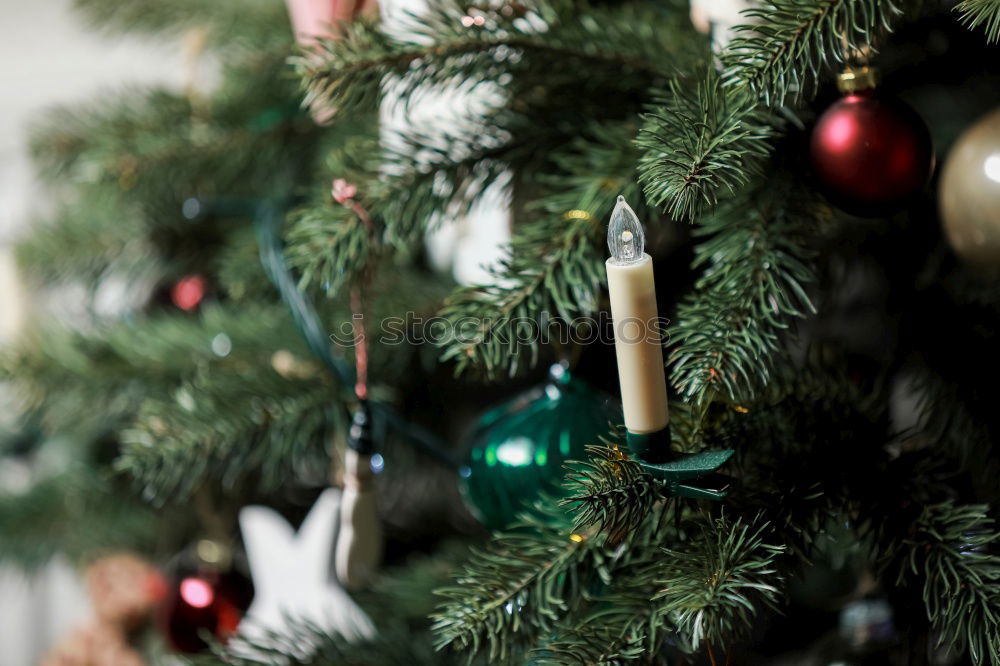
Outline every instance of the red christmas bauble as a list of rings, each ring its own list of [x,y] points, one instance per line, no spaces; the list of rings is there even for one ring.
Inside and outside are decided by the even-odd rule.
[[[875,214],[887,212],[905,203],[926,185],[933,169],[934,155],[929,131],[917,113],[902,102],[878,97],[870,90],[849,93],[831,106],[818,120],[811,137],[811,158],[816,175],[827,195],[845,210],[860,214]]]
[[[182,278],[171,288],[171,300],[175,306],[183,310],[188,311],[195,310],[204,298],[207,288],[207,283],[204,277],[200,275],[194,274]]]
[[[250,579],[235,566],[219,567],[182,558],[182,562],[174,568],[169,593],[160,613],[159,623],[171,646],[179,652],[191,653],[205,649],[209,645],[202,636],[206,634],[223,642],[237,630],[240,621],[252,601],[254,592]]]

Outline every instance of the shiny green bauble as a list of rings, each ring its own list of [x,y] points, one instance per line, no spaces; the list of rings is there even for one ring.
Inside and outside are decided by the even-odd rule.
[[[480,418],[469,439],[467,466],[462,469],[461,482],[464,497],[472,512],[489,529],[500,529],[510,523],[519,511],[528,507],[543,491],[556,496],[562,494],[561,482],[565,474],[564,463],[569,460],[582,460],[586,458],[585,446],[599,444],[599,438],[608,434],[613,423],[620,420],[620,408],[609,396],[600,394],[569,374],[561,365],[552,367],[548,381],[490,410]]]

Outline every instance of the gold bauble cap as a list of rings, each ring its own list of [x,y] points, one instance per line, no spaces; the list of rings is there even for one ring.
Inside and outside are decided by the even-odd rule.
[[[847,94],[863,90],[872,89],[876,87],[878,80],[878,69],[868,66],[861,66],[859,67],[847,67],[838,77],[838,88],[842,94]]]

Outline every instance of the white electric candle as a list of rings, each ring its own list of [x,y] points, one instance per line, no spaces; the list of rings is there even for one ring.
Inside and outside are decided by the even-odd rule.
[[[606,262],[607,274],[625,425],[629,433],[646,434],[661,431],[668,426],[667,395],[654,280],[651,257],[643,252],[644,234],[640,222],[623,197],[619,196],[608,228],[608,244],[612,255]]]

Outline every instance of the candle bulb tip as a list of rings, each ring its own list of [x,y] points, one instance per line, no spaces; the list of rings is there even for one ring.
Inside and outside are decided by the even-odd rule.
[[[621,265],[629,265],[642,259],[644,248],[644,235],[642,226],[634,212],[628,205],[623,196],[618,196],[616,205],[612,214],[608,229],[607,241],[613,263]]]

